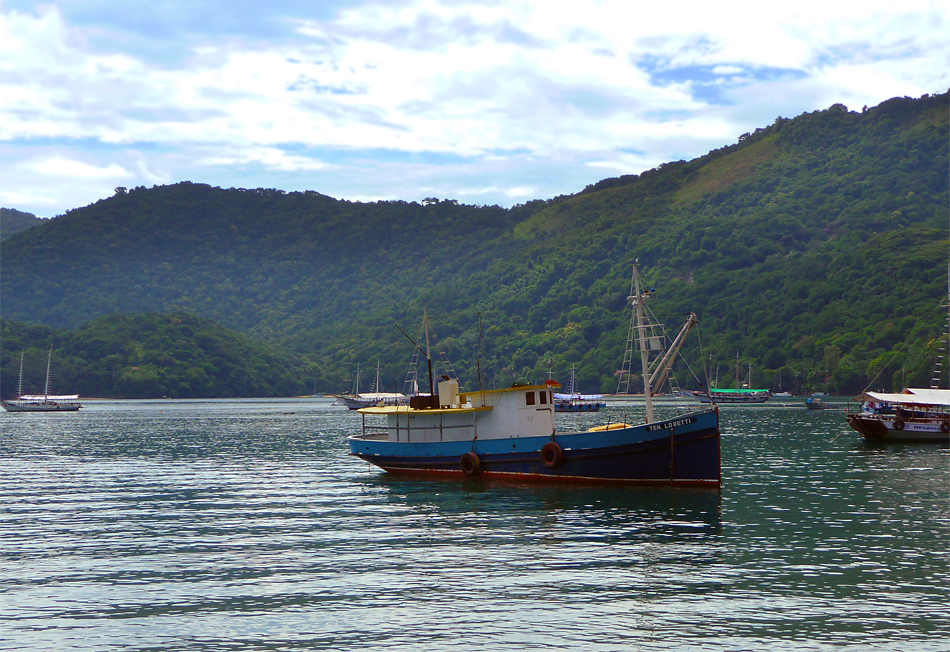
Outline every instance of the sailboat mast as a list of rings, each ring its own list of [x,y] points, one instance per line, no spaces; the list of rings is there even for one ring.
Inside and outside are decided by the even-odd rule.
[[[51,363],[52,345],[51,345],[48,357],[48,362],[47,366],[45,387],[44,394],[45,398],[48,398],[49,394],[50,370]]]
[[[646,407],[646,424],[653,423],[655,420],[650,379],[648,343],[646,333],[646,318],[644,308],[645,295],[641,290],[639,274],[637,266],[639,261],[635,261],[633,270],[634,278],[634,295],[629,298],[634,304],[636,311],[636,318],[642,369],[642,375],[644,383],[644,395]]]
[[[17,395],[18,400],[23,394],[22,390],[23,374],[23,367],[24,353],[25,352],[21,351],[21,357],[19,375]]]

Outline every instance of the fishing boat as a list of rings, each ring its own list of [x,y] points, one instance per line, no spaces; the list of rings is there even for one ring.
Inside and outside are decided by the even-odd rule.
[[[857,397],[862,403],[861,409],[847,415],[848,424],[868,442],[923,442],[950,443],[950,390],[938,389],[908,388],[899,393],[886,393],[867,391]]]
[[[606,407],[602,394],[580,394],[576,392],[576,387],[575,366],[572,365],[570,377],[569,394],[554,393],[554,406],[555,412],[594,412],[599,411],[601,407]]]
[[[391,473],[523,479],[545,481],[612,482],[720,487],[721,482],[719,408],[701,408],[658,420],[654,410],[652,389],[668,373],[682,340],[678,337],[667,351],[662,348],[661,326],[648,318],[646,303],[652,293],[641,290],[638,268],[634,265],[629,298],[643,372],[645,408],[645,422],[634,425],[623,422],[606,423],[583,431],[559,432],[556,428],[553,391],[560,385],[552,380],[542,385],[514,385],[505,389],[462,391],[457,380],[444,375],[435,392],[410,398],[409,405],[361,408],[362,431],[347,438],[351,454]],[[684,330],[696,322],[696,315],[691,315]],[[434,385],[430,370],[430,390]]]
[[[406,395],[397,392],[389,393],[380,391],[380,369],[377,362],[374,388],[374,392],[367,392],[361,393],[359,388],[360,376],[360,371],[358,367],[355,379],[355,388],[352,394],[337,395],[336,399],[352,411],[371,406],[390,405],[398,405],[406,403]]]
[[[771,396],[771,392],[767,389],[712,389],[708,391],[693,391],[693,396],[702,403],[714,403],[718,404],[729,403],[762,403],[768,400]]]
[[[50,412],[77,411],[83,407],[79,401],[78,395],[53,395],[49,394],[50,382],[50,374],[52,346],[49,353],[44,394],[40,395],[26,395],[22,394],[23,378],[23,352],[21,355],[17,399],[10,401],[0,401],[0,405],[8,412]]]

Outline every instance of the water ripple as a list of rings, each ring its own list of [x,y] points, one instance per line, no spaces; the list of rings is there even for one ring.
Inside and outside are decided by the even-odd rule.
[[[97,402],[78,415],[3,415],[0,454],[0,639],[4,649],[268,650],[549,649],[590,650],[946,650],[948,565],[948,449],[930,446],[871,449],[841,431],[841,415],[781,407],[723,408],[723,491],[547,486],[500,482],[403,479],[387,476],[346,455],[345,436],[358,426],[359,417],[323,401]],[[568,415],[560,427],[588,427],[598,419],[630,418],[637,406],[618,406],[598,415]]]

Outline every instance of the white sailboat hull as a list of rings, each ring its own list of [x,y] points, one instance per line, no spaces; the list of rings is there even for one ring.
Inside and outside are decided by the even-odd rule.
[[[77,401],[57,401],[49,400],[39,401],[17,400],[15,401],[2,401],[0,404],[7,412],[54,412],[77,411],[83,406]]]

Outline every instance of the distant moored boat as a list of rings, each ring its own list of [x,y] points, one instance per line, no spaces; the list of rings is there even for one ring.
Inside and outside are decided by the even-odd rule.
[[[0,405],[8,412],[45,412],[78,411],[82,406],[79,401],[78,395],[49,395],[50,377],[50,369],[52,350],[52,346],[49,351],[44,395],[22,395],[23,373],[23,352],[21,356],[17,399],[10,401],[0,401]]]

